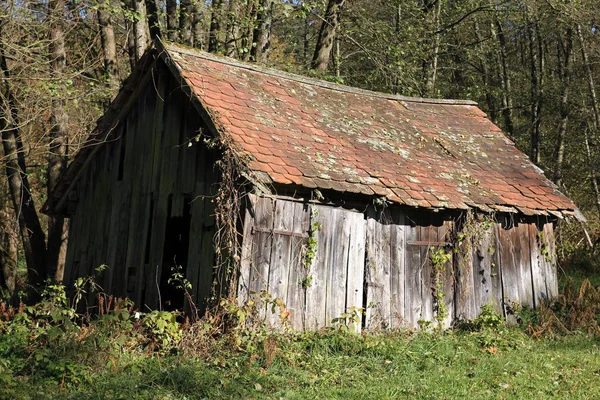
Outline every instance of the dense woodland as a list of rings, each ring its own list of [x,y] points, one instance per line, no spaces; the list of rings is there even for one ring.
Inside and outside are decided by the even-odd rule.
[[[67,166],[69,157],[76,153],[122,83],[154,38],[180,43],[214,53],[362,88],[410,96],[471,99],[478,102],[491,119],[567,194],[571,196],[587,217],[586,230],[574,223],[559,232],[562,260],[578,251],[589,251],[600,234],[598,215],[600,211],[600,112],[597,92],[600,88],[600,40],[596,18],[600,15],[600,2],[589,0],[308,0],[179,0],[71,0],[25,1],[0,0],[0,125],[3,169],[0,178],[0,283],[2,298],[41,285],[48,279],[61,280],[68,224],[60,217],[41,215],[39,209]]]

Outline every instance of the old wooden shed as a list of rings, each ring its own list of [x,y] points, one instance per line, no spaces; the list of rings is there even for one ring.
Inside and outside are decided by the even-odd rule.
[[[359,317],[363,328],[415,327],[423,320],[449,326],[454,320],[474,318],[483,304],[491,304],[508,314],[515,303],[533,305],[557,294],[554,229],[556,220],[577,215],[577,209],[514,145],[473,102],[411,98],[367,91],[277,71],[159,42],[149,50],[71,164],[65,176],[45,206],[45,212],[68,215],[70,227],[65,280],[69,283],[104,263],[108,266],[100,282],[106,292],[131,298],[141,307],[184,306],[183,294],[167,282],[173,266],[180,266],[191,284],[193,299],[202,309],[216,288],[226,286],[243,302],[253,293],[267,291],[284,302],[293,328],[312,329],[328,325],[335,318],[351,313]],[[234,274],[222,275],[215,267],[215,243],[227,253]],[[234,236],[223,235],[227,228],[238,233]]]

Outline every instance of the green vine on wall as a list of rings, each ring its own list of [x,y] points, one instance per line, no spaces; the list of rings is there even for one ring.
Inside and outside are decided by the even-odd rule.
[[[452,260],[452,253],[447,251],[443,248],[436,249],[433,245],[430,249],[430,253],[429,257],[433,268],[433,274],[436,291],[435,293],[436,319],[438,323],[438,327],[440,327],[444,319],[449,315],[444,301],[445,297],[443,283],[444,274],[446,270],[446,265]]]
[[[321,229],[322,225],[317,221],[315,220],[318,215],[318,211],[313,207],[311,214],[311,220],[312,222],[309,229],[307,243],[304,250],[303,260],[303,264],[305,271],[305,277],[300,281],[300,285],[305,288],[312,286],[312,275],[310,275],[310,269],[316,256],[318,247],[318,243],[316,235],[317,231]]]

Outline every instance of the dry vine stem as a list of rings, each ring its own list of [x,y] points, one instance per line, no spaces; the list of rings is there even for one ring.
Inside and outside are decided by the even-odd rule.
[[[205,143],[211,148],[215,148],[221,152],[221,157],[215,164],[220,173],[220,184],[214,201],[216,205],[214,209],[216,228],[214,239],[215,255],[215,280],[213,290],[213,302],[222,297],[234,298],[237,294],[237,282],[241,258],[240,233],[238,229],[238,222],[240,218],[241,195],[244,191],[242,183],[246,180],[243,173],[246,169],[242,161],[227,142],[227,137],[212,139],[206,139]]]

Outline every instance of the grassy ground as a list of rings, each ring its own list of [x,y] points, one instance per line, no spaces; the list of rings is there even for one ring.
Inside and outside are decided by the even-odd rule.
[[[146,353],[129,353],[108,361],[104,367],[88,371],[86,377],[77,382],[45,378],[34,373],[26,377],[16,377],[4,387],[3,397],[34,398],[106,398],[181,399],[254,398],[259,399],[368,398],[387,399],[412,397],[417,398],[600,398],[600,353],[598,338],[576,335],[552,339],[534,340],[517,329],[502,329],[492,331],[402,335],[397,334],[357,336],[340,332],[275,337],[270,339],[271,355],[265,357],[265,348],[252,354],[242,353],[230,354],[225,357],[203,357],[162,356]]]
[[[272,333],[262,326],[232,328],[226,335],[221,332],[222,322],[243,315],[252,315],[252,311],[230,304],[224,308],[230,313],[190,326],[181,326],[171,313],[152,312],[138,318],[127,305],[107,307],[102,318],[83,323],[74,313],[60,288],[54,288],[39,305],[15,310],[0,306],[0,399],[239,399],[355,399],[431,398],[436,399],[472,398],[600,398],[600,291],[586,283],[584,289],[566,290],[552,308],[544,308],[538,312],[522,311],[523,326],[507,327],[492,310],[469,326],[446,332],[394,332],[357,335],[347,332],[343,326],[318,333]]]

